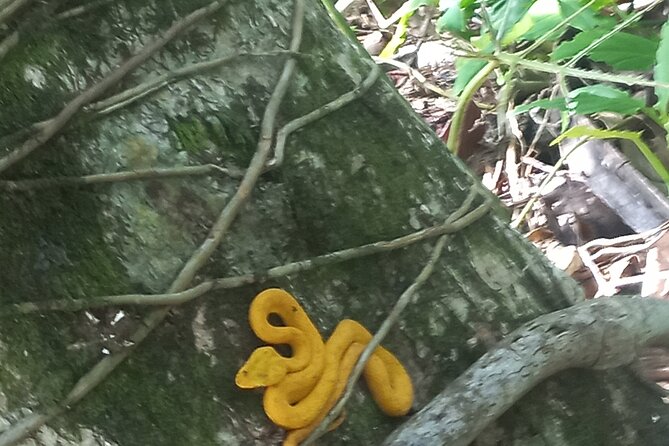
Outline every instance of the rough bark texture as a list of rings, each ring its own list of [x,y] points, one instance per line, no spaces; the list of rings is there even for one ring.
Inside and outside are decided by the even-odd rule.
[[[642,350],[649,345],[665,345],[669,337],[669,303],[663,300],[632,297],[624,298],[590,300],[537,318],[510,334],[455,380],[442,392],[384,441],[384,446],[437,446],[444,444],[451,446],[467,446],[493,421],[506,411],[524,395],[543,381],[561,371],[574,367],[604,370],[631,364]]]
[[[99,389],[37,436],[38,444],[56,444],[181,445],[278,444],[282,434],[262,414],[260,394],[235,389],[233,375],[257,343],[246,323],[247,304],[260,289],[276,285],[295,293],[324,334],[345,317],[356,319],[373,331],[428,258],[430,241],[395,253],[367,258],[229,292],[216,292],[180,308]],[[250,272],[339,249],[402,235],[442,220],[457,207],[474,181],[384,79],[359,101],[291,136],[284,165],[263,177],[251,201],[201,277],[217,277]],[[222,177],[194,177],[2,194],[0,202],[0,303],[121,293],[165,291],[183,263],[203,239],[212,220],[235,189],[238,181]],[[137,102],[107,115],[79,114],[56,138],[5,174],[4,179],[97,173],[132,169],[211,163],[244,169],[254,152],[261,114],[283,63],[278,57],[241,57],[233,63],[171,84]],[[491,216],[453,237],[437,271],[386,344],[408,366],[417,390],[416,408],[420,408],[485,351],[484,334],[501,335],[537,315],[564,307],[581,298],[577,286],[555,270],[499,217]],[[105,3],[83,15],[52,22],[49,6],[33,8],[23,19],[21,39],[0,64],[0,136],[0,156],[26,137],[18,131],[57,114],[74,95],[95,82],[171,23],[207,2],[174,0],[169,2],[127,1]],[[667,413],[659,398],[640,387],[624,372],[595,373],[572,370],[542,384],[501,419],[493,436],[515,445],[664,445],[668,434]],[[0,428],[64,396],[79,377],[136,325],[143,309],[127,309],[122,321],[112,324],[118,309],[3,318],[0,328]],[[117,86],[116,93],[183,65],[243,51],[273,51],[288,46],[291,2],[272,0],[236,1],[171,43]],[[302,59],[279,118],[285,123],[348,91],[368,74],[371,61],[337,33],[316,1],[308,3]],[[349,406],[347,421],[322,444],[378,444],[400,421],[383,417],[363,389]]]

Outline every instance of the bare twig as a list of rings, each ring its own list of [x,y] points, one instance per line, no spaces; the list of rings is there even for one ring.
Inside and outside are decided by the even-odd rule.
[[[255,153],[237,191],[224,208],[211,229],[207,238],[191,256],[170,287],[169,293],[181,292],[187,288],[197,272],[206,262],[217,248],[233,221],[249,198],[256,182],[264,170],[271,148],[277,114],[281,103],[286,93],[296,65],[296,60],[292,57],[285,62],[281,75],[265,109],[262,120],[259,139]],[[45,411],[43,415],[32,415],[10,428],[0,435],[0,446],[10,446],[27,437],[54,417],[68,409],[79,401],[98,385],[128,357],[135,349],[166,317],[173,307],[163,306],[150,312],[143,320],[139,327],[128,339],[129,345],[125,348],[103,358],[76,383],[65,399],[52,408]],[[292,34],[289,50],[298,53],[303,32],[304,10],[304,0],[296,0],[293,15]],[[220,0],[198,11],[206,10],[211,13],[225,2]],[[217,8],[211,9],[215,4]]]
[[[0,41],[0,60],[15,46],[19,43],[19,31],[14,31]]]
[[[538,127],[526,153],[526,155],[531,155],[536,152],[536,147],[540,139],[548,124],[549,119],[551,114],[549,110],[545,110],[543,117]],[[560,90],[560,86],[559,83],[556,83],[551,90],[551,93],[549,97],[551,101],[555,99]]]
[[[242,173],[234,169],[229,169],[212,164],[192,166],[185,166],[170,168],[157,168],[88,175],[79,177],[55,177],[8,181],[0,181],[0,190],[15,191],[25,191],[56,187],[61,187],[135,181],[146,181],[146,180],[220,174],[234,178],[242,178]]]
[[[75,17],[86,13],[98,7],[113,3],[113,0],[99,0],[95,1],[92,1],[86,4],[72,8],[56,15],[56,20],[62,20]],[[0,60],[14,47],[20,42],[20,31],[16,30],[4,38],[0,43]],[[50,21],[41,26],[41,29],[47,28],[54,22]],[[26,26],[19,25],[19,30]]]
[[[0,316],[16,314],[23,314],[48,311],[75,311],[110,306],[134,305],[157,306],[178,305],[202,296],[214,288],[216,280],[209,280],[180,292],[173,292],[162,294],[132,294],[101,296],[79,299],[57,299],[44,301],[24,302],[10,305],[0,309]],[[247,275],[217,280],[238,279],[240,283]],[[253,276],[249,274],[248,278],[253,282]]]
[[[375,57],[371,58],[379,65],[387,64],[405,72],[415,80],[419,86],[434,93],[449,99],[457,99],[456,95],[450,89],[446,90],[428,81],[426,77],[418,70],[403,62],[394,59]]]
[[[530,156],[521,157],[520,161],[527,166],[535,169],[545,173],[550,173],[552,170],[552,166],[544,163]]]
[[[442,235],[435,245],[428,261],[414,281],[400,296],[389,314],[376,333],[365,347],[348,378],[346,387],[340,399],[318,426],[301,445],[305,446],[310,445],[327,431],[329,426],[341,415],[347,402],[352,395],[357,382],[370,357],[396,323],[416,292],[430,277],[448,239],[448,235]],[[482,217],[479,213],[467,213],[478,193],[475,186],[457,210],[446,220],[445,225],[457,223],[460,229],[467,227]],[[490,204],[492,200],[488,199],[485,203]]]
[[[0,8],[0,25],[1,25],[17,12],[21,8],[28,4],[33,0],[16,0],[2,5],[2,8]]]
[[[199,63],[195,63],[179,69],[172,71],[136,86],[86,107],[86,111],[93,111],[99,114],[107,114],[126,106],[176,81],[188,76],[204,72],[219,67],[240,57],[266,57],[291,55],[290,51],[282,50],[266,52],[238,53]]]
[[[403,16],[411,11],[411,2],[407,0],[386,20],[383,15],[379,9],[376,5],[374,0],[366,0],[369,9],[373,16],[376,21],[379,28],[384,30],[392,25],[402,18]]]
[[[285,144],[288,136],[293,132],[341,108],[355,100],[365,93],[376,81],[380,74],[380,70],[378,66],[374,65],[369,74],[362,82],[352,90],[343,94],[336,99],[307,114],[293,120],[282,127],[277,134],[274,156],[268,163],[268,167],[272,168],[281,165],[283,161],[285,152]]]
[[[227,0],[217,0],[197,10],[173,24],[163,35],[146,45],[136,54],[123,63],[101,80],[74,98],[54,117],[39,124],[40,130],[18,147],[0,159],[0,173],[4,171],[39,148],[61,130],[81,108],[95,100],[124,77],[137,68],[164,46],[197,22],[214,12],[223,6]]]
[[[587,142],[585,137],[566,153],[562,155],[556,163],[551,169],[550,173],[544,178],[538,188],[531,196],[519,214],[510,224],[511,228],[516,228],[521,225],[537,201],[541,196],[545,188],[550,184],[551,180],[555,177],[566,160],[575,150]]]
[[[62,20],[79,16],[84,14],[98,7],[113,4],[115,0],[94,0],[87,3],[70,9],[57,14],[56,17],[57,19]]]
[[[329,253],[309,259],[273,267],[258,273],[214,279],[203,282],[196,286],[180,292],[161,294],[135,294],[100,296],[78,299],[61,299],[20,303],[0,308],[0,316],[21,313],[28,313],[44,311],[76,311],[107,306],[136,305],[148,305],[157,306],[182,304],[202,296],[211,290],[230,289],[261,282],[359,258],[400,249],[424,240],[459,231],[467,221],[460,218],[463,216],[456,213],[443,224],[424,229],[392,240],[382,241]],[[479,219],[489,212],[492,202],[488,200],[467,214],[468,218]]]

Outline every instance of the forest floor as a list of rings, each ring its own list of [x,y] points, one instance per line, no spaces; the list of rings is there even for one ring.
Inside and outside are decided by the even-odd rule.
[[[555,166],[560,157],[558,149],[548,144],[560,134],[559,113],[532,111],[523,115],[502,114],[504,122],[500,125],[496,108],[499,89],[492,75],[467,106],[458,155],[509,210],[513,226],[535,245],[558,267],[582,285],[586,299],[632,293],[658,298],[669,298],[669,222],[641,230],[625,216],[625,210],[612,207],[610,201],[591,190],[576,165]],[[457,101],[452,89],[456,76],[457,41],[435,32],[434,10],[420,8],[408,21],[404,40],[394,40],[395,24],[384,18],[370,0],[351,0],[343,13],[360,42],[384,69],[402,95],[445,142]],[[644,376],[669,390],[669,351],[654,348],[646,353],[637,367]],[[523,101],[549,96],[553,86],[549,82],[538,93],[525,97],[518,95],[515,99]],[[643,183],[641,194],[659,195],[650,180]],[[390,57],[378,57],[388,51],[389,46],[394,46]],[[607,148],[621,156],[626,155],[616,148]]]

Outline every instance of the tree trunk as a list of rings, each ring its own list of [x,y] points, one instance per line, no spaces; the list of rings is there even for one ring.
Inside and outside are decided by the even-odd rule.
[[[213,222],[239,186],[239,178],[218,174],[158,179],[155,169],[214,164],[237,172],[245,170],[254,154],[265,107],[282,70],[291,34],[292,1],[230,1],[171,39],[92,103],[193,64],[241,53],[226,64],[168,80],[156,90],[113,108],[78,109],[54,137],[0,174],[5,181],[153,168],[153,179],[20,190],[7,184],[0,198],[0,304],[117,294],[166,292],[188,258],[203,243]],[[234,375],[258,342],[245,321],[251,299],[262,289],[279,286],[294,294],[326,337],[341,319],[353,318],[375,332],[402,291],[410,285],[430,255],[434,239],[394,251],[269,280],[234,289],[214,291],[178,307],[100,386],[34,436],[41,445],[62,444],[175,445],[279,444],[283,434],[263,415],[261,394],[235,388]],[[211,278],[263,272],[271,267],[406,234],[442,221],[460,205],[475,181],[383,77],[354,102],[288,137],[285,162],[261,177],[250,200],[192,285]],[[499,338],[525,321],[583,299],[576,284],[552,268],[538,252],[506,225],[500,210],[452,236],[431,278],[405,311],[397,328],[383,343],[407,366],[416,388],[415,408],[420,408],[487,350],[487,340]],[[206,1],[94,2],[84,11],[37,4],[19,11],[9,23],[20,38],[0,63],[0,136],[0,158],[26,143],[34,124],[56,116],[83,91],[101,82],[112,71]],[[548,445],[665,445],[669,434],[669,414],[659,398],[636,381],[626,370],[599,372],[573,370],[549,379],[525,397],[480,439],[481,444]],[[79,311],[3,316],[0,326],[0,431],[63,400],[78,380],[99,360],[129,347],[125,341],[150,310],[140,306]],[[303,115],[349,91],[367,77],[374,63],[336,31],[319,2],[307,3],[303,38],[289,92],[279,108],[279,125]],[[382,416],[362,386],[347,407],[347,418],[341,427],[325,436],[322,444],[379,444],[401,421]]]

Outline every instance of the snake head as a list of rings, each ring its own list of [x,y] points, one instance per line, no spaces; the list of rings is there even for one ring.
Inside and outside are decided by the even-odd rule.
[[[235,381],[238,387],[246,389],[271,386],[276,384],[283,380],[287,374],[287,369],[284,363],[285,360],[274,348],[266,346],[255,349],[245,364],[241,367],[236,376]]]

